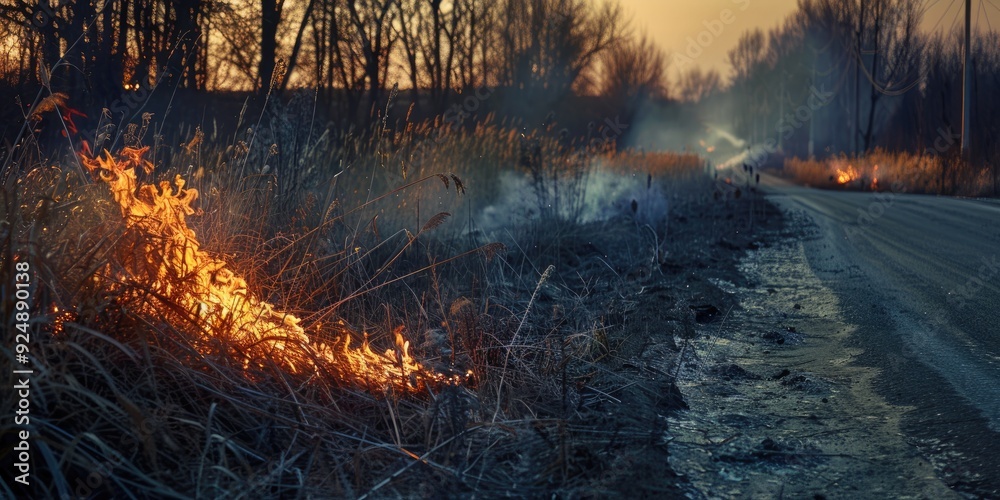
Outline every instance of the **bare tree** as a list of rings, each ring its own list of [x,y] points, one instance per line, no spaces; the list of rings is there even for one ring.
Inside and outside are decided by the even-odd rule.
[[[461,87],[469,89],[480,85],[486,85],[488,81],[488,72],[486,66],[486,54],[495,36],[496,2],[481,2],[474,0],[458,0],[455,7],[464,11],[464,22],[460,25],[455,37],[456,49],[459,55],[457,65],[458,76]]]
[[[378,102],[387,77],[391,53],[398,37],[392,26],[395,22],[397,13],[394,0],[346,0],[346,6],[353,29],[353,47],[350,54],[362,68],[369,98],[369,109]]]
[[[645,33],[636,38],[629,38],[617,44],[605,53],[603,58],[604,68],[604,79],[601,93],[623,103],[633,103],[652,98],[668,98],[668,91],[665,77],[666,71],[666,58],[663,52]]]
[[[397,0],[397,8],[399,12],[399,18],[400,28],[399,33],[400,41],[411,88],[411,100],[416,104],[419,100],[419,93],[422,83],[420,79],[420,41],[422,29],[421,24],[425,21],[421,9],[421,2],[413,0]]]
[[[736,46],[728,52],[727,58],[733,70],[733,81],[738,85],[749,81],[759,67],[765,62],[767,45],[764,34],[759,28],[742,34]]]
[[[867,125],[865,129],[863,150],[868,151],[872,146],[876,115],[880,99],[885,95],[905,92],[905,88],[913,89],[918,82],[920,69],[919,56],[919,39],[916,32],[920,17],[919,7],[916,0],[873,0],[866,3],[867,9],[862,9],[862,16],[868,22],[862,22],[863,30],[861,45],[862,53],[870,55],[870,64],[865,74],[870,86]]]
[[[304,9],[301,20],[298,27],[287,65],[287,71],[289,76],[282,81],[281,89],[285,90],[291,80],[291,76],[298,65],[298,60],[304,39],[305,32],[313,13],[314,8],[316,4],[316,0],[308,0]]]
[[[246,10],[252,11],[248,4],[225,3],[217,7],[211,22],[220,26],[214,32],[218,34],[219,39],[213,47],[216,61],[214,70],[209,88],[231,88],[256,89],[259,84],[259,66],[256,61],[259,45],[257,38],[258,22],[250,15],[245,14]]]
[[[335,95],[335,89],[339,89],[338,95],[342,97],[341,102],[345,117],[349,121],[356,117],[365,88],[365,75],[357,37],[353,35],[355,28],[351,19],[343,14],[343,0],[322,0],[322,6],[314,30],[318,62],[317,71],[322,74],[321,85],[327,92],[329,97]]]
[[[766,90],[761,84],[759,76],[765,65],[767,50],[766,38],[760,28],[742,34],[736,46],[728,52],[728,60],[733,70],[733,89],[750,98],[746,101],[750,105],[740,106],[741,113],[737,126],[746,135],[750,136],[752,140],[756,140],[760,137],[758,123],[760,117],[764,114],[766,105],[766,98],[761,98],[761,94]]]
[[[263,92],[268,92],[272,81],[275,68],[278,48],[278,31],[282,18],[282,13],[284,6],[284,0],[261,0],[260,19],[260,53],[258,61],[258,88]]]
[[[721,77],[718,71],[714,69],[707,70],[703,70],[698,66],[694,66],[690,70],[680,73],[677,84],[678,99],[687,102],[698,102],[721,90],[722,84]]]
[[[441,109],[456,76],[455,67],[459,52],[463,47],[463,37],[469,34],[462,29],[469,18],[473,19],[474,3],[462,2],[452,2],[446,6],[442,0],[397,0],[401,27],[399,35],[405,59],[409,68],[411,84],[416,87],[421,85],[430,90],[431,102],[436,109]]]
[[[500,8],[502,17],[497,26],[499,33],[499,46],[495,56],[498,83],[515,88],[538,91],[554,95],[561,95],[572,89],[582,73],[595,63],[600,53],[622,40],[624,33],[624,23],[620,5],[612,2],[591,3],[581,0],[505,0]]]
[[[0,22],[18,26],[18,53],[30,77],[41,74],[40,65],[50,70],[61,59],[67,62],[52,74],[52,82],[57,83],[61,91],[92,99],[120,93],[125,85],[162,80],[167,74],[177,85],[192,88],[203,88],[206,80],[208,50],[202,28],[207,25],[210,2],[206,0],[181,0],[170,2],[155,0],[88,2],[65,2],[5,0],[0,2]]]

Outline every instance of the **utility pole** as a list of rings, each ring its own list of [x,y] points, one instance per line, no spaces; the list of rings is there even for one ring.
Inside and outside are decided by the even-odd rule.
[[[852,127],[851,148],[854,155],[858,155],[858,144],[860,113],[860,67],[863,63],[862,52],[862,44],[865,14],[865,0],[859,0],[858,26],[855,37],[855,63],[854,110]]]
[[[970,72],[971,70],[971,0],[966,0],[965,5],[964,59],[963,66],[963,96],[961,146],[961,152],[963,159],[968,160],[969,156],[971,128],[971,86],[972,80]]]
[[[808,157],[811,161],[814,157],[815,129],[814,125],[815,121],[815,116],[820,110],[815,110],[810,114],[809,125],[809,132],[807,148]],[[811,89],[815,89],[817,84],[816,77],[816,61],[819,55],[818,53],[815,53],[812,61],[811,76],[810,80],[811,82]]]
[[[752,122],[751,143],[754,144],[757,142],[758,126],[759,117],[760,113],[760,105],[756,97],[756,96],[760,92],[754,91],[755,96],[752,114],[751,118]]]
[[[779,129],[778,138],[778,150],[783,152],[783,137],[784,133],[781,132],[781,126],[784,121],[784,92],[785,78],[788,72],[784,71],[781,79],[778,99],[779,103],[779,110],[778,131]]]

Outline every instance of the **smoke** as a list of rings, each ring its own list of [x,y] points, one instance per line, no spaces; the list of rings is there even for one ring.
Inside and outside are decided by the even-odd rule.
[[[631,148],[654,151],[678,151],[697,152],[698,142],[705,139],[704,127],[698,121],[685,116],[687,112],[676,107],[661,107],[649,106],[642,108],[634,118],[634,122],[631,126],[630,133],[623,141],[623,146]]]
[[[708,130],[710,137],[709,141],[713,144],[719,144],[723,141],[733,147],[742,149],[747,145],[746,141],[737,137],[727,129],[726,129],[719,125],[708,124]]]
[[[604,170],[597,167],[587,178],[585,190],[587,200],[581,218],[583,222],[605,221],[618,217],[630,217],[640,224],[647,224],[655,227],[666,219],[669,207],[667,195],[658,184],[652,183],[649,177],[635,174],[625,175]]]
[[[738,137],[731,125],[734,108],[728,99],[714,98],[695,103],[673,103],[663,106],[647,106],[641,109],[634,119],[629,135],[623,142],[623,146],[648,151],[673,151],[697,154],[714,162],[721,162],[738,154],[747,147],[747,142]]]
[[[542,206],[539,194],[528,175],[516,172],[505,172],[499,177],[500,193],[496,202],[483,208],[476,217],[474,231],[492,237],[500,236],[507,229],[521,225],[528,221],[539,221],[545,213],[564,221],[586,223],[609,221],[615,219],[630,220],[656,228],[665,223],[669,210],[668,194],[647,175],[616,173],[603,168],[598,162],[593,162],[582,176],[562,179],[550,185],[545,197],[552,202],[550,206]]]

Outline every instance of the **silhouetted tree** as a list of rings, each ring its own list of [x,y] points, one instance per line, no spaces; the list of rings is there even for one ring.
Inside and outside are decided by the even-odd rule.
[[[603,81],[601,93],[620,105],[632,108],[650,99],[666,99],[668,95],[666,76],[667,63],[663,52],[645,33],[637,37],[625,39],[606,51],[603,60]]]
[[[698,102],[706,98],[719,91],[722,87],[721,77],[717,71],[713,69],[703,71],[700,67],[694,66],[689,70],[681,73],[678,78],[677,86],[677,98],[682,101],[691,102]]]

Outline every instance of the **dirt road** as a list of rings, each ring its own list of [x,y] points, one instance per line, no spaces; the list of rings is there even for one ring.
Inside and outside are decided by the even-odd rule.
[[[818,190],[795,186],[766,175],[762,182],[769,199],[788,212],[800,215],[805,236],[801,243],[810,271],[837,297],[841,314],[855,331],[843,342],[859,351],[856,363],[878,369],[874,384],[877,393],[892,405],[904,407],[900,427],[907,441],[917,447],[925,458],[934,464],[939,476],[958,491],[993,497],[1000,494],[1000,389],[1000,203],[895,192],[867,193]]]

